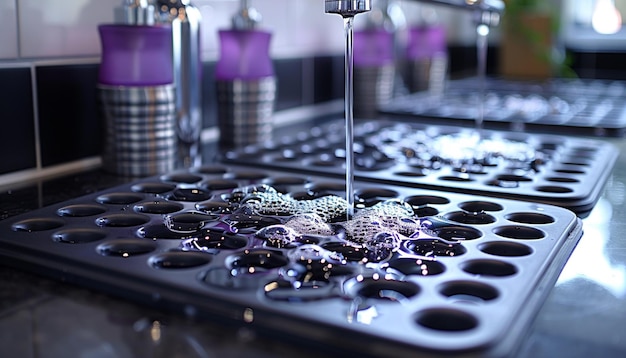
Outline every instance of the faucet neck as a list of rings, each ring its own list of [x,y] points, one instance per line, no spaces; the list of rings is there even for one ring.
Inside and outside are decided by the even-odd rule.
[[[344,17],[351,17],[357,15],[355,14],[366,12],[371,10],[371,0],[325,0],[325,12],[338,14]]]
[[[146,25],[150,26],[155,24],[156,16],[156,11],[152,1],[146,0],[124,0],[121,5],[114,10],[114,19],[117,24],[138,25]]]

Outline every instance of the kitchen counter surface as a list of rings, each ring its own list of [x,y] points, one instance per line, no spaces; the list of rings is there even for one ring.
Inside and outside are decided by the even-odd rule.
[[[151,309],[142,305],[122,300],[69,284],[4,266],[0,263],[0,355],[4,357],[297,357],[333,356],[332,352],[325,351],[321,341],[318,349],[299,346],[296,342],[265,336],[246,327],[227,326],[205,321],[200,322],[180,315]],[[621,153],[605,187],[603,194],[589,216],[583,219],[584,234],[535,320],[516,357],[626,357],[626,167],[626,140],[606,139],[616,145]],[[0,219],[123,183],[123,179],[96,170],[53,180],[47,180],[28,186],[0,192]]]

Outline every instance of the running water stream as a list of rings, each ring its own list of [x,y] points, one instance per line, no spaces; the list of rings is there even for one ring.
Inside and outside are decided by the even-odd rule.
[[[346,43],[345,46],[345,110],[345,130],[346,152],[346,199],[348,204],[347,213],[347,220],[354,215],[354,198],[353,191],[354,171],[355,161],[354,156],[353,111],[354,107],[353,88],[353,27],[354,17],[344,17],[344,27]]]
[[[483,126],[485,107],[486,77],[487,54],[488,38],[490,30],[486,24],[481,23],[478,24],[476,29],[477,35],[477,69],[478,89],[477,112],[475,120],[475,127],[477,132],[481,134]]]
[[[354,215],[354,196],[353,192],[354,178],[354,137],[353,132],[354,124],[353,71],[353,38],[354,32],[353,25],[355,15],[371,10],[371,0],[357,0],[353,1],[331,0],[325,0],[325,9],[326,13],[338,14],[342,16],[344,21],[345,47],[345,110],[346,158],[346,193],[347,209],[346,216],[348,220]]]

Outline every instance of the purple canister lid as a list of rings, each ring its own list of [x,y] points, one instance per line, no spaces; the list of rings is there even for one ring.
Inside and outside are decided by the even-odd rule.
[[[446,52],[446,31],[444,26],[420,26],[410,28],[407,50],[407,59],[420,59],[433,57],[433,55]]]
[[[384,29],[367,29],[354,32],[354,64],[359,67],[380,66],[385,65],[393,62],[394,58],[394,44],[393,33],[390,32]]]
[[[172,35],[171,28],[167,26],[147,26],[110,24],[98,26],[102,48],[102,56],[99,71],[99,83],[107,85],[140,86],[148,86],[169,84],[173,82],[172,45]]]
[[[216,66],[216,80],[232,80],[236,79],[247,80],[254,80],[275,75],[271,59],[269,53],[269,48],[271,37],[271,33],[257,30],[219,30],[220,50],[220,56]]]

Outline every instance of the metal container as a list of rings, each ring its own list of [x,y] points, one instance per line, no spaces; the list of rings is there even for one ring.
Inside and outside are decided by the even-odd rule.
[[[392,101],[393,97],[394,78],[396,73],[395,67],[392,62],[384,65],[363,67],[356,66],[354,69],[354,79],[355,83],[354,98],[354,115],[358,118],[375,118],[378,113],[378,109]]]
[[[99,98],[105,123],[103,161],[104,170],[123,176],[132,177],[144,177],[173,170],[176,160],[176,116],[173,85],[133,87],[99,85],[98,90]]]
[[[265,142],[272,139],[273,125],[272,121],[276,92],[276,78],[271,76],[254,80],[242,80],[218,81],[216,85],[218,102],[218,121],[220,132],[220,147],[225,149],[242,147],[246,145]]]
[[[115,24],[102,24],[98,28],[102,45],[102,58],[100,63],[97,88],[104,125],[104,146],[102,157],[104,169],[121,176],[136,177],[150,176],[172,170],[175,164],[176,144],[176,114],[175,89],[171,51],[171,29],[167,26],[155,26],[156,10],[150,1],[128,0],[115,9]]]

